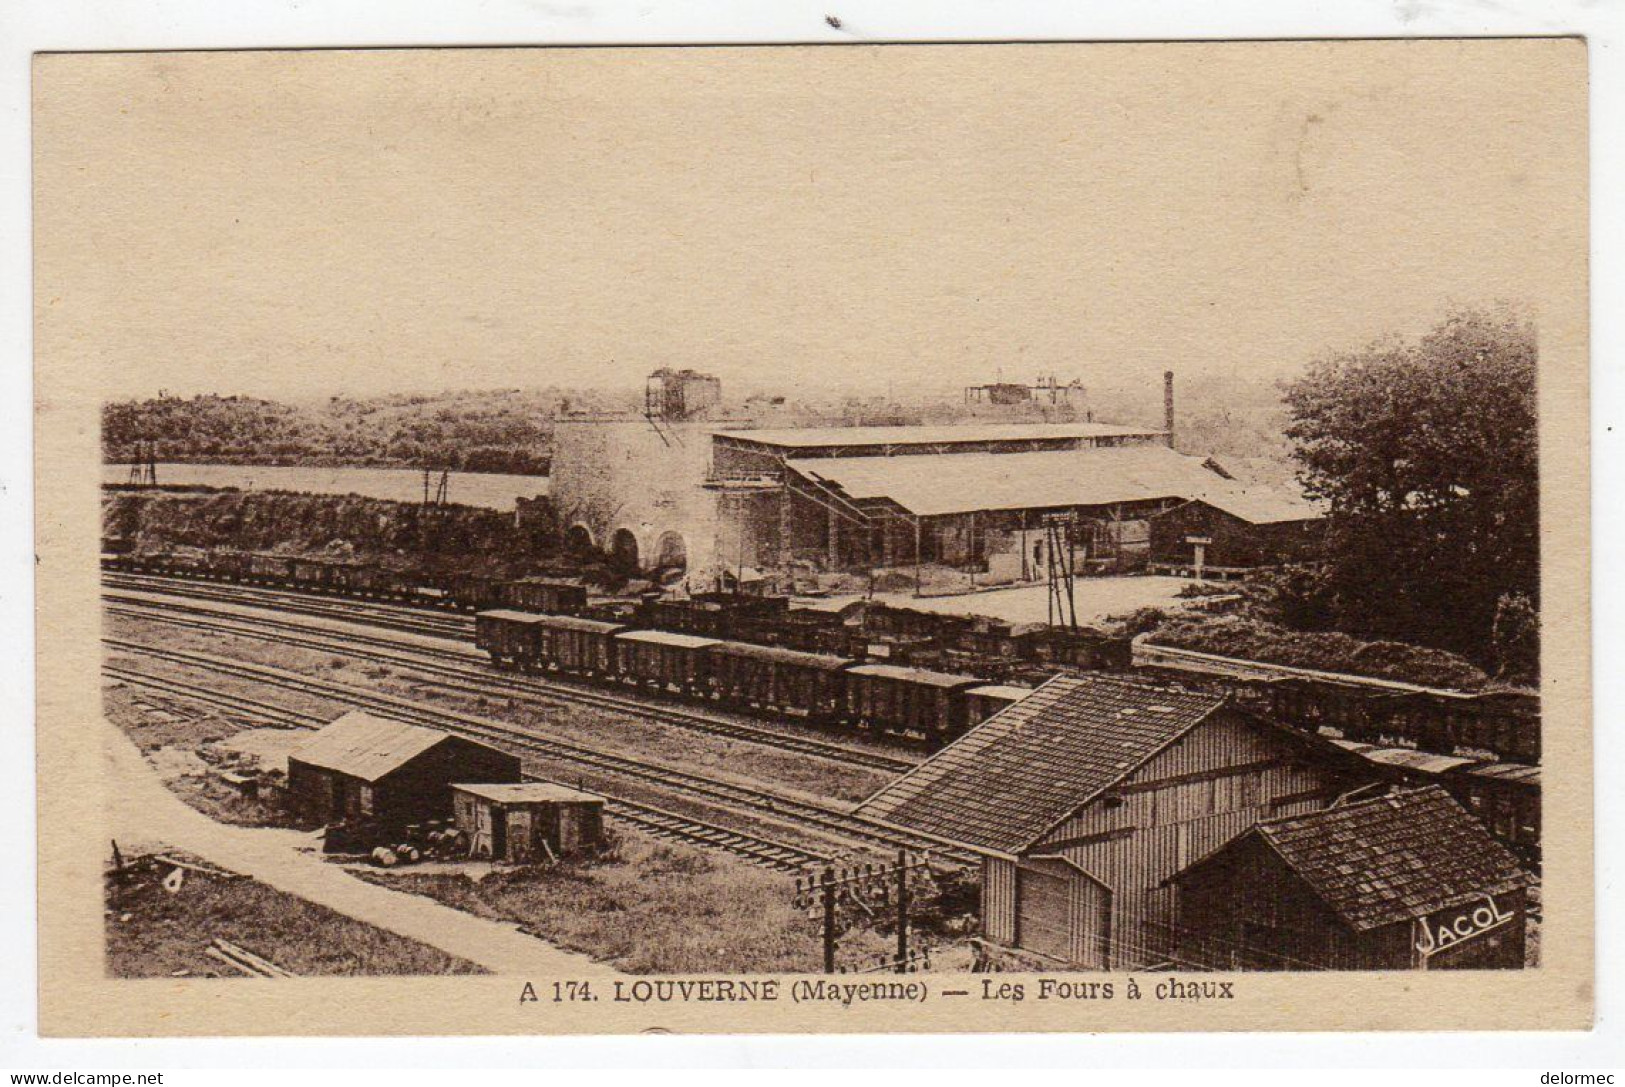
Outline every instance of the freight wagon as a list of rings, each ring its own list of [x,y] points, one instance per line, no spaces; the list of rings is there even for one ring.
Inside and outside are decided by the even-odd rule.
[[[827,722],[838,720],[842,710],[845,679],[843,672],[852,662],[842,657],[741,642],[724,641],[713,644],[706,650],[712,694],[724,703]]]
[[[624,681],[652,690],[678,694],[694,695],[704,693],[708,684],[708,661],[703,651],[717,644],[716,640],[688,634],[663,631],[631,630],[615,634],[618,676]]]
[[[1406,682],[1317,671],[1150,644],[1140,638],[1133,648],[1137,670],[1177,682],[1229,692],[1239,704],[1282,722],[1311,731],[1327,729],[1347,740],[1376,744],[1413,746],[1445,755],[1486,753],[1509,762],[1537,764],[1541,756],[1541,719],[1538,693],[1513,690],[1476,692],[1434,688]]]
[[[1540,862],[1541,824],[1540,768],[1531,765],[1439,754],[1410,748],[1392,748],[1341,739],[1336,744],[1362,756],[1386,779],[1404,785],[1439,784],[1482,821],[1486,828],[1530,865],[1538,869]]]
[[[587,587],[579,580],[547,577],[528,577],[502,584],[499,591],[502,603],[508,607],[552,614],[579,614],[587,605]]]
[[[536,625],[537,641],[535,661],[541,665],[567,674],[596,679],[618,676],[618,656],[615,638],[627,628],[622,624],[572,616],[543,616]]]
[[[968,727],[969,715],[964,692],[985,685],[986,679],[885,664],[863,664],[847,668],[847,720],[856,726],[920,739],[932,750],[961,734]]]
[[[865,728],[937,745],[961,733],[971,720],[966,691],[986,684],[981,678],[884,665],[855,665],[851,659],[665,631],[641,630],[591,619],[496,609],[476,615],[476,642],[498,665],[632,685],[667,695],[716,701],[826,724]]]
[[[1034,692],[1034,688],[1003,684],[991,684],[970,688],[965,693],[968,726],[972,728]]]

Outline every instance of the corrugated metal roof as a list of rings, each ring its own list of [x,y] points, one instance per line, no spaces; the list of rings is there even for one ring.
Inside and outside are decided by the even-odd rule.
[[[917,516],[931,516],[989,510],[1007,510],[1109,505],[1121,502],[1188,497],[1222,490],[1226,482],[1195,457],[1185,456],[1159,444],[1047,452],[959,454],[950,460],[928,456],[789,459],[787,467],[808,479],[837,485],[851,499],[890,499]]]
[[[545,614],[538,617],[539,624],[549,628],[601,634],[614,633],[625,629],[624,624],[561,615]]]
[[[980,697],[999,698],[1014,702],[1022,699],[1033,693],[1034,688],[1022,687],[1012,685],[992,684],[970,689],[967,694]]]
[[[620,632],[616,637],[620,641],[656,644],[693,649],[699,649],[717,645],[717,639],[708,638],[674,632],[642,630]]]
[[[831,654],[812,653],[780,647],[733,641],[720,641],[710,647],[709,652],[801,667],[831,671],[838,670],[852,663],[849,659]]]
[[[981,684],[986,681],[980,677],[946,673],[911,667],[881,664],[861,664],[848,669],[850,674],[890,678],[920,684],[949,688],[972,684]]]
[[[604,797],[551,782],[527,782],[515,784],[458,783],[451,786],[453,790],[459,791],[499,803],[513,804],[555,802],[604,802]]]
[[[1514,763],[1485,763],[1460,771],[1464,774],[1491,779],[1509,781],[1539,787],[1541,774],[1540,767]]]
[[[1223,707],[1224,698],[1097,675],[1061,675],[1012,704],[870,798],[858,811],[892,824],[1008,856],[1021,852],[1082,806]]]
[[[290,754],[290,759],[331,770],[369,782],[378,780],[450,737],[449,734],[371,715],[361,711],[350,711],[318,731],[310,741]]]
[[[476,613],[475,619],[497,620],[506,622],[529,623],[538,623],[550,617],[544,614],[506,609],[493,609]]]
[[[1101,423],[1041,423],[1037,424],[982,424],[911,426],[820,427],[717,431],[717,436],[738,439],[791,448],[995,442],[1015,442],[1039,440],[1067,440],[1145,436],[1158,436],[1165,432],[1152,428],[1140,428]]]
[[[1359,932],[1418,917],[1529,885],[1533,881],[1514,856],[1439,786],[1428,786],[1307,814],[1262,822],[1255,831],[1349,926]]]
[[[1384,765],[1416,770],[1427,773],[1439,773],[1471,764],[1479,760],[1410,749],[1375,747],[1362,753],[1370,761]]]
[[[1252,524],[1271,524],[1319,519],[1324,516],[1324,510],[1301,496],[1262,487],[1244,487],[1222,481],[1218,486],[1187,496],[1193,500],[1203,502]]]

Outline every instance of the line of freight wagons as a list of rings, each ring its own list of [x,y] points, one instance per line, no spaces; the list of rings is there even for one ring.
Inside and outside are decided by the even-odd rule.
[[[645,630],[593,619],[498,609],[476,615],[476,644],[500,666],[625,684],[660,693],[777,713],[825,726],[862,728],[939,746],[1027,693],[1027,689],[989,684],[985,678],[882,663],[864,663],[845,657],[667,631]]]

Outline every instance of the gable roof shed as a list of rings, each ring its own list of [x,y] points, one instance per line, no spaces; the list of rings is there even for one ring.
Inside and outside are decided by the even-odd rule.
[[[1513,855],[1441,787],[1427,786],[1306,814],[1262,822],[1252,831],[1352,929],[1362,931],[1416,918],[1529,886],[1534,880]],[[1187,873],[1208,863],[1245,840],[1245,836],[1185,869]]]
[[[1098,675],[1056,677],[969,732],[914,769],[881,789],[862,805],[858,812],[894,825],[998,855],[1013,856],[1037,842],[1045,833],[1227,705],[1226,698]]]
[[[394,720],[377,717],[361,711],[353,711],[345,714],[317,732],[309,742],[289,755],[291,760],[333,771],[368,782],[376,782],[448,738],[448,734]]]

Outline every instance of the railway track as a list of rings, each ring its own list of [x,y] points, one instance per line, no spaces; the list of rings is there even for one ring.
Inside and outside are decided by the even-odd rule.
[[[851,846],[928,850],[946,862],[967,865],[977,862],[973,854],[899,831],[870,818],[837,808],[762,788],[707,777],[646,760],[556,738],[541,736],[505,722],[418,704],[402,698],[232,658],[162,648],[105,636],[102,641],[108,648],[225,674],[365,709],[409,723],[475,737],[540,756],[563,761],[758,818],[765,818]]]
[[[473,635],[472,617],[449,614],[439,610],[402,604],[391,604],[357,598],[335,597],[226,582],[197,581],[148,575],[103,574],[103,586],[136,591],[162,592],[169,595],[342,620],[432,636],[467,639]]]
[[[695,818],[623,797],[606,797],[605,814],[656,837],[722,850],[763,867],[786,872],[797,872],[830,859],[832,855]],[[328,722],[323,717],[252,698],[228,694],[194,684],[115,665],[103,665],[104,674],[125,683],[179,698],[190,700],[283,727],[315,730]],[[535,774],[524,774],[526,781],[546,780]]]
[[[272,618],[231,616],[182,604],[170,604],[113,595],[109,612],[160,621],[185,628],[253,637],[271,638],[281,644],[327,652],[339,652],[382,663],[394,664],[430,673],[438,686],[462,693],[487,695],[496,689],[553,705],[585,705],[695,731],[816,757],[843,764],[894,773],[908,772],[918,762],[806,736],[798,736],[698,712],[661,705],[576,684],[503,673],[484,665],[481,657],[473,653],[430,646],[407,645],[368,634],[319,630],[308,625]]]

